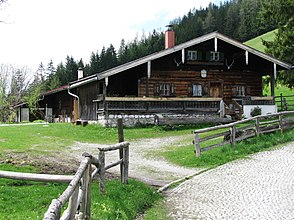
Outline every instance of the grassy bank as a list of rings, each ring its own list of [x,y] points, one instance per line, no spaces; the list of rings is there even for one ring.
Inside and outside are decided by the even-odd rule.
[[[194,145],[192,144],[187,145],[179,147],[175,146],[171,146],[166,149],[167,150],[159,154],[172,163],[182,166],[189,167],[203,167],[207,168],[221,165],[228,162],[241,158],[244,158],[250,154],[270,149],[280,144],[286,143],[294,140],[294,129],[283,133],[277,132],[272,134],[262,135],[258,137],[251,138],[237,143],[235,148],[233,148],[229,145],[225,145],[224,147],[219,147],[202,153],[200,157],[195,157],[194,150]]]
[[[36,219],[43,219],[43,215],[50,204],[52,199],[57,198],[66,188],[68,184],[49,184],[27,181],[23,181],[4,179],[0,179],[0,219],[11,220]],[[138,181],[130,180],[128,185],[123,185],[117,180],[111,180],[106,183],[106,195],[101,195],[98,191],[98,185],[97,180],[92,187],[92,207],[91,211],[92,219],[134,219],[138,212],[142,212],[149,207],[155,202],[161,198],[160,194],[155,193],[152,188]],[[11,165],[4,164],[0,164],[0,169],[14,171],[16,170],[24,172],[36,172],[35,168],[29,166],[19,167],[15,167]]]

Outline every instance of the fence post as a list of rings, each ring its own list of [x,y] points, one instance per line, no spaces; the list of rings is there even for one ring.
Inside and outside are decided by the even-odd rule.
[[[123,120],[122,118],[118,118],[117,120],[118,134],[118,141],[119,143],[124,142],[123,124]],[[121,162],[120,166],[121,182],[123,183],[124,179],[123,181],[124,169],[124,164],[122,163]],[[119,158],[120,160],[123,159],[123,148],[120,148],[119,151]]]
[[[122,162],[123,168],[122,183],[125,184],[129,183],[128,182],[128,175],[129,159],[129,144],[125,147],[123,147],[123,164]]]
[[[279,128],[281,133],[283,133],[283,121],[282,116],[284,115],[280,114],[279,115]]]
[[[79,212],[77,219],[89,220],[90,219],[91,209],[91,167],[91,163],[89,163],[86,168],[81,179],[80,193],[82,194],[80,203]]]
[[[287,103],[286,98],[283,98],[283,105],[284,111],[287,111],[288,110],[288,106]]]
[[[98,157],[100,166],[99,171],[99,181],[100,191],[101,193],[105,193],[105,154],[103,150],[101,150],[99,151],[99,155]]]
[[[79,187],[77,186],[70,198],[69,201],[68,209],[69,213],[69,219],[74,219],[75,217],[75,216],[77,209],[78,205],[78,201]]]
[[[280,99],[281,107],[281,111],[283,111],[283,96],[281,92],[280,95]]]
[[[230,126],[230,138],[231,146],[234,147],[235,147],[236,139],[236,128],[234,124],[231,128]]]
[[[259,136],[260,134],[260,128],[259,124],[260,126],[259,117],[258,118],[257,116],[255,125],[256,129],[256,135]]]
[[[200,157],[201,153],[200,146],[200,141],[198,133],[195,133],[194,131],[194,137],[195,151],[196,157]]]

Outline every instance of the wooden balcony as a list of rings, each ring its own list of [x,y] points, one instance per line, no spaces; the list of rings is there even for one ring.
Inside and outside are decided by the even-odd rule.
[[[104,97],[94,101],[98,103],[98,113],[124,113],[128,114],[133,113],[139,114],[158,113],[204,113],[202,114],[216,113],[220,110],[220,106],[221,98],[171,98],[150,98],[128,97]]]

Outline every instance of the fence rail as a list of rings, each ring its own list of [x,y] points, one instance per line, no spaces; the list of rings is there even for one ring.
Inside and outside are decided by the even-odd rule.
[[[289,129],[294,127],[294,111],[289,111],[287,112],[282,112],[268,115],[258,116],[228,124],[211,127],[198,130],[194,130],[194,137],[195,153],[198,158],[202,154],[200,153],[217,147],[229,144],[234,147],[237,142],[245,139],[263,134],[269,133],[277,131],[283,132],[284,130]],[[201,146],[203,142],[206,142],[205,146]],[[208,144],[207,141],[213,142]],[[200,134],[202,135],[200,138]]]

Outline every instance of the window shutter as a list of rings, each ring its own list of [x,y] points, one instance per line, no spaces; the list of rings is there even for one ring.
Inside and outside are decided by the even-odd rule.
[[[205,53],[207,54],[206,55],[205,59],[206,61],[210,61],[211,57],[210,51],[209,51]]]
[[[202,60],[202,52],[201,51],[197,51],[197,60],[200,61]]]
[[[175,96],[175,85],[173,84],[170,85],[171,89],[170,87],[171,91],[171,95],[174,96]]]
[[[220,57],[219,61],[222,61],[220,62],[224,61],[224,53],[220,53]]]
[[[154,96],[159,96],[159,92],[160,90],[159,85],[157,82],[154,86]]]
[[[190,98],[193,94],[193,86],[191,83],[188,87],[188,95]]]

